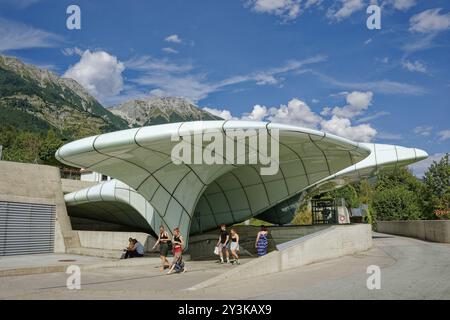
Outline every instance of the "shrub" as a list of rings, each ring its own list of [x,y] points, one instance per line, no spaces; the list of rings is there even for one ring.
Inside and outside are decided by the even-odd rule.
[[[415,193],[409,190],[404,186],[396,186],[384,189],[380,191],[376,191],[374,194],[371,205],[371,218],[373,222],[378,220],[379,221],[386,220],[384,221],[397,220],[411,220],[420,219],[422,216],[420,203]]]

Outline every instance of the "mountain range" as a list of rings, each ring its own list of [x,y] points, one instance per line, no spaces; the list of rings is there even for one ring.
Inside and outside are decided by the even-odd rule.
[[[53,72],[24,63],[15,57],[0,56],[0,128],[8,126],[34,132],[45,132],[51,129],[68,139],[73,139],[127,128],[172,122],[202,120],[216,120],[221,119],[201,109],[195,105],[181,98],[150,98],[142,100],[132,100],[110,108],[105,108],[77,82],[72,79],[60,77]]]
[[[190,102],[181,98],[171,97],[156,98],[156,97],[143,100],[131,100],[109,109],[114,114],[120,117],[128,122],[130,126],[136,127],[159,124],[185,121],[208,120],[221,120],[221,118],[213,115],[210,113],[199,108]]]

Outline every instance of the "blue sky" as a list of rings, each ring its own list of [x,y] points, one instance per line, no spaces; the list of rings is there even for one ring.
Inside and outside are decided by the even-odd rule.
[[[0,0],[0,52],[78,80],[107,107],[130,99],[154,96],[183,96],[210,111],[228,118],[262,120],[287,123],[324,130],[356,140],[418,147],[425,150],[435,159],[450,149],[450,2],[445,0],[337,0],[274,0],[122,1]],[[366,26],[366,9],[371,2],[381,6],[381,30],[369,30]],[[81,8],[81,30],[69,30],[66,26],[66,9],[73,3]],[[419,173],[427,163],[415,168]]]

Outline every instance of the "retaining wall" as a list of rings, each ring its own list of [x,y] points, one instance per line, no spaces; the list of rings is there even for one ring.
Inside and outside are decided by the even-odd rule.
[[[200,289],[228,279],[233,280],[243,279],[275,273],[313,263],[338,257],[368,250],[372,245],[372,234],[371,225],[367,224],[356,224],[354,225],[346,225],[334,226],[303,237],[298,239],[287,242],[277,246],[278,250],[271,252],[265,256],[253,260],[216,277],[208,280],[189,289],[193,290]]]
[[[428,241],[443,243],[450,243],[450,220],[412,220],[410,221],[381,221],[377,222],[377,231],[383,233],[391,234],[415,238]]]

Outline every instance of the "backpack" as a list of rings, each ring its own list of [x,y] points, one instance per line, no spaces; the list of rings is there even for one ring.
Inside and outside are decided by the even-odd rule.
[[[176,272],[180,272],[183,271],[184,267],[184,262],[181,258],[175,263],[175,267],[174,268]]]

